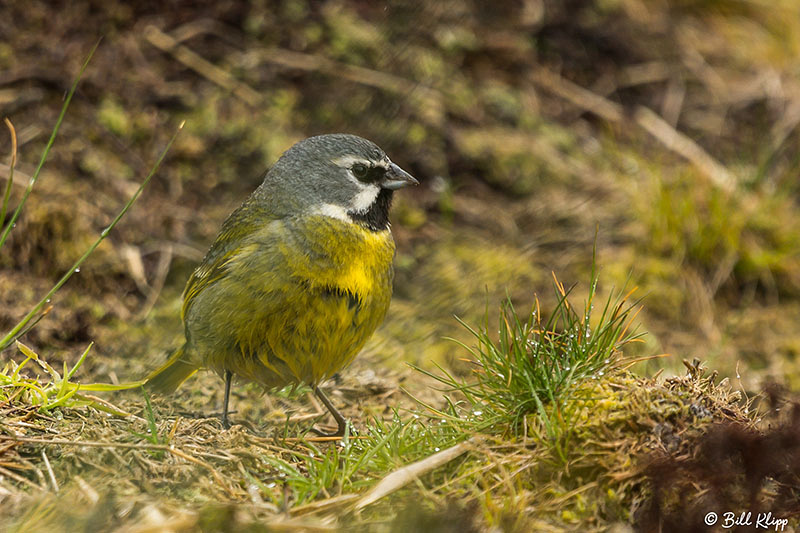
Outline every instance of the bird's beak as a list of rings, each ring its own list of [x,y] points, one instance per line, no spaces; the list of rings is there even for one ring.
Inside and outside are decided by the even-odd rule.
[[[406,187],[410,185],[417,185],[420,183],[415,178],[394,163],[390,163],[389,168],[385,173],[383,179],[379,184],[383,189],[395,190]]]

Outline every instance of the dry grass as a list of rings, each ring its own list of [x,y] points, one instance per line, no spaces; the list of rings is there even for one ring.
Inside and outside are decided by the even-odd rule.
[[[415,520],[415,512],[433,521],[440,502],[475,502],[465,519],[471,524],[501,524],[508,531],[559,530],[576,523],[589,530],[603,529],[608,520],[637,520],[642,509],[649,509],[649,458],[667,456],[680,463],[695,455],[709,426],[726,421],[753,428],[754,420],[742,409],[739,394],[692,366],[684,378],[640,379],[624,371],[579,385],[568,428],[564,435],[566,455],[534,430],[543,423],[537,414],[526,415],[523,429],[515,433],[499,423],[453,453],[447,448],[469,436],[470,417],[454,421],[439,418],[441,414],[417,409],[384,420],[377,418],[361,427],[362,433],[342,445],[308,437],[294,437],[307,421],[298,415],[299,424],[267,428],[269,436],[238,425],[224,432],[217,418],[189,418],[177,415],[110,417],[91,407],[68,407],[46,414],[27,403],[23,391],[2,404],[2,489],[11,514],[5,517],[5,526],[19,531],[76,530],[98,523],[116,531],[168,528],[177,531],[203,530],[208,520],[231,520],[241,528],[295,527],[324,530],[349,527],[372,529]],[[132,399],[119,402],[117,409],[137,411],[143,402]],[[402,473],[406,464],[428,455],[429,461],[414,467],[414,474]],[[414,511],[402,511],[408,500],[425,496]],[[703,483],[682,489],[704,492]],[[768,507],[771,493],[758,500]],[[379,494],[363,496],[368,486]],[[451,454],[438,460],[438,450]]]
[[[797,390],[800,306],[798,184],[800,9],[795,1],[669,0],[495,2],[491,10],[463,2],[405,3],[378,10],[367,3],[338,0],[322,4],[291,1],[274,5],[240,2],[203,6],[74,2],[59,11],[45,1],[3,6],[0,28],[0,106],[17,127],[18,159],[9,198],[14,207],[23,195],[72,80],[101,30],[105,35],[32,196],[0,256],[0,327],[7,332],[75,261],[131,195],[180,120],[188,123],[142,200],[53,299],[49,314],[22,339],[55,368],[72,368],[90,340],[97,344],[73,381],[121,383],[143,376],[180,337],[179,296],[183,284],[227,213],[258,184],[260,174],[291,142],[316,132],[347,131],[373,139],[424,182],[418,190],[397,200],[392,221],[398,247],[395,297],[387,320],[354,366],[337,379],[335,400],[362,431],[347,449],[303,437],[318,410],[303,394],[260,396],[253,387],[235,390],[235,421],[245,424],[225,433],[208,414],[220,403],[221,384],[213,376],[198,376],[173,399],[154,399],[152,415],[138,392],[100,398],[135,415],[120,419],[75,396],[47,412],[8,382],[0,390],[0,497],[6,527],[75,530],[266,530],[358,528],[385,531],[439,527],[441,531],[605,530],[616,521],[646,531],[653,519],[686,528],[695,524],[676,521],[684,502],[674,495],[714,495],[715,478],[696,466],[702,450],[728,453],[736,503],[755,497],[763,506],[793,512],[778,499],[793,482],[797,466],[779,464],[763,479],[738,470],[743,458],[704,439],[705,430],[719,422],[741,424],[724,435],[770,451],[770,438],[792,432],[791,421],[772,419],[755,427],[758,393],[770,379]],[[645,302],[639,318],[648,334],[627,356],[673,353],[631,368],[647,376],[665,367],[664,379],[620,372],[575,385],[569,424],[557,450],[534,432],[542,414],[526,413],[518,424],[487,430],[467,451],[356,514],[354,502],[391,473],[467,440],[463,425],[441,424],[405,393],[444,413],[450,408],[433,381],[401,364],[443,365],[459,383],[472,375],[467,353],[442,337],[473,342],[452,314],[473,325],[506,294],[523,310],[538,292],[545,312],[557,304],[547,290],[553,270],[565,281],[587,280],[595,235],[603,298],[613,286],[638,285]],[[656,489],[662,507],[653,512],[648,466],[655,451],[681,478]],[[682,378],[682,358],[700,357],[724,379],[703,377],[695,366]],[[11,346],[1,359],[9,370],[22,356]],[[590,291],[579,283],[572,295],[579,301]],[[0,167],[4,179],[13,165],[8,158]]]

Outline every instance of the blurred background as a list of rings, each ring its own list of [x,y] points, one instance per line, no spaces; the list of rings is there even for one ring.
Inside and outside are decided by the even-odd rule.
[[[182,120],[187,123],[155,178],[119,227],[53,301],[53,309],[25,339],[59,367],[58,358],[74,361],[90,340],[98,344],[83,370],[96,380],[125,381],[139,377],[182,339],[179,311],[182,287],[227,215],[258,185],[264,172],[292,143],[316,133],[349,132],[371,139],[422,182],[418,188],[397,194],[391,220],[397,244],[395,296],[387,320],[350,373],[357,374],[371,361],[405,379],[404,362],[457,366],[465,352],[444,337],[470,339],[453,315],[474,325],[495,316],[498,301],[507,295],[523,310],[538,295],[544,308],[552,303],[552,272],[579,297],[588,290],[595,242],[601,293],[638,287],[641,330],[648,333],[638,355],[671,354],[638,366],[639,372],[676,371],[682,358],[697,358],[754,391],[771,379],[797,388],[800,344],[800,215],[798,211],[800,118],[800,4],[793,0],[556,0],[396,2],[320,1],[121,2],[81,0],[65,3],[29,0],[0,6],[0,113],[16,125],[20,158],[11,198],[19,199],[47,141],[67,91],[91,47],[102,38],[67,115],[44,172],[0,260],[0,325],[7,330],[71,265],[132,194]],[[0,184],[7,180],[11,138],[0,130]]]

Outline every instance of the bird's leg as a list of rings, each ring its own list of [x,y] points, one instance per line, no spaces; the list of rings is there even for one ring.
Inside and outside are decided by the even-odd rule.
[[[314,390],[315,394],[325,406],[336,421],[338,425],[337,431],[333,433],[326,433],[312,427],[312,431],[318,435],[324,437],[337,437],[341,438],[344,437],[347,425],[347,421],[344,417],[334,406],[328,398],[319,387],[314,386]]]
[[[223,403],[222,424],[225,429],[230,429],[230,424],[228,418],[228,413],[230,390],[231,389],[232,373],[230,370],[225,370],[225,390]]]

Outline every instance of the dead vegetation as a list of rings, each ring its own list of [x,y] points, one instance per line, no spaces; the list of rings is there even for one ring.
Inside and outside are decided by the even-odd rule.
[[[284,528],[318,531],[355,527],[367,530],[403,527],[418,520],[452,530],[438,506],[461,508],[459,502],[481,502],[482,513],[473,506],[461,519],[477,528],[488,516],[507,531],[558,531],[576,524],[590,529],[603,528],[606,520],[633,520],[647,530],[660,519],[653,513],[667,489],[687,501],[713,487],[750,487],[731,469],[723,486],[701,476],[681,476],[685,469],[711,473],[708,454],[724,442],[727,450],[737,446],[718,436],[724,431],[746,436],[751,445],[761,438],[795,449],[781,437],[789,428],[775,429],[761,436],[741,406],[740,394],[694,365],[685,376],[667,379],[642,379],[624,372],[582,385],[576,395],[586,399],[570,403],[570,425],[560,437],[567,445],[563,456],[534,433],[540,421],[535,414],[525,418],[531,434],[513,438],[493,436],[497,428],[485,430],[480,437],[452,445],[465,438],[456,425],[439,418],[440,414],[418,409],[383,423],[377,417],[341,447],[318,438],[295,438],[299,427],[294,423],[265,435],[240,425],[223,432],[218,419],[165,414],[151,420],[137,416],[107,417],[90,407],[63,410],[55,417],[24,406],[21,394],[3,405],[2,471],[17,487],[3,498],[17,509],[16,529],[22,531],[90,529],[95,523],[116,531],[166,529],[180,531],[209,530],[207,524],[225,522],[263,532]],[[757,500],[762,507],[785,510],[785,490],[797,490],[796,469],[790,465],[759,471],[758,476],[771,475],[784,491],[772,491]],[[409,512],[397,511],[407,506],[419,481],[425,486],[426,500]],[[129,400],[116,407],[135,411],[141,401]]]

